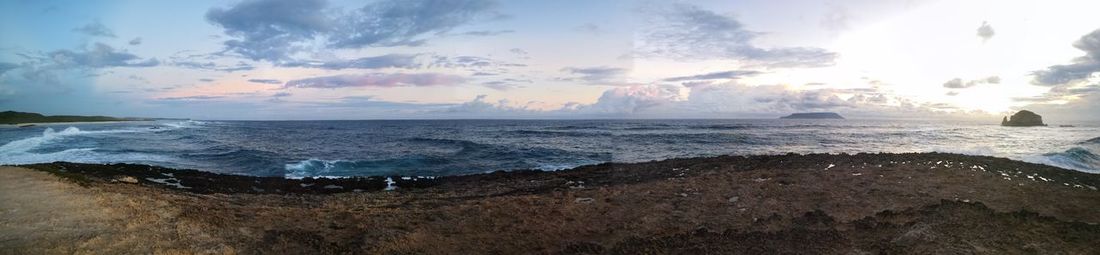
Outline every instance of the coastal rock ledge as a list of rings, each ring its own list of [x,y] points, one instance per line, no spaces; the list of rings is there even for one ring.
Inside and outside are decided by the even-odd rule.
[[[1043,122],[1041,116],[1033,112],[1026,110],[1022,110],[1009,117],[1003,117],[1001,125],[1004,126],[1014,126],[1018,127],[1039,126],[1047,126]]]

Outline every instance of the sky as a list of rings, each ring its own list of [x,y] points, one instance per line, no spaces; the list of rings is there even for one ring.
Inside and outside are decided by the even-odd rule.
[[[1049,120],[1100,120],[1100,19],[1093,18],[1100,1],[937,1],[933,0],[773,1],[582,1],[408,0],[82,1],[10,0],[0,2],[0,109],[56,114],[243,120],[504,118],[773,118],[796,112],[837,112],[850,118],[995,119],[1021,109],[1033,110]]]

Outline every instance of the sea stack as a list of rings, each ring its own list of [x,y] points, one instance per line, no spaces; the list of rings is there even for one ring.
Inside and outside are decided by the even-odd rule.
[[[1027,127],[1030,126],[1047,126],[1042,121],[1042,117],[1036,113],[1026,110],[1022,110],[1009,117],[1003,117],[1001,125],[1004,126]]]
[[[810,113],[794,113],[790,115],[781,117],[781,119],[845,119],[837,113],[831,112],[812,112]]]

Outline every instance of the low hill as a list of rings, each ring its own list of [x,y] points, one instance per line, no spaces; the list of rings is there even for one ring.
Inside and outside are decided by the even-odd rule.
[[[81,116],[65,115],[47,116],[36,113],[9,111],[0,112],[0,124],[11,124],[34,123],[59,122],[93,122],[116,121],[131,121],[146,120],[148,119],[136,118],[122,118],[103,116]]]

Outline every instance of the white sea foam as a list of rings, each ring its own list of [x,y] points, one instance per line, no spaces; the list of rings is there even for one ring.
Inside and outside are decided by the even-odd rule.
[[[170,127],[174,129],[187,128],[193,128],[200,127],[207,124],[209,123],[204,121],[189,120],[185,120],[187,121],[174,122],[170,122],[162,123],[162,125]]]
[[[330,160],[310,159],[297,162],[297,163],[286,164],[284,168],[286,172],[284,175],[285,178],[295,179],[299,179],[307,177],[316,177],[333,170],[337,168],[337,164],[346,161],[340,160]]]
[[[124,129],[85,131],[75,127],[69,127],[57,132],[51,127],[43,131],[42,135],[16,140],[0,146],[0,164],[22,164],[43,163],[59,161],[82,163],[138,162],[148,162],[152,161],[163,162],[170,162],[170,157],[139,153],[108,154],[97,152],[95,148],[72,148],[54,152],[39,153],[30,152],[45,145],[62,141],[68,137],[103,134],[137,132],[136,130]]]

